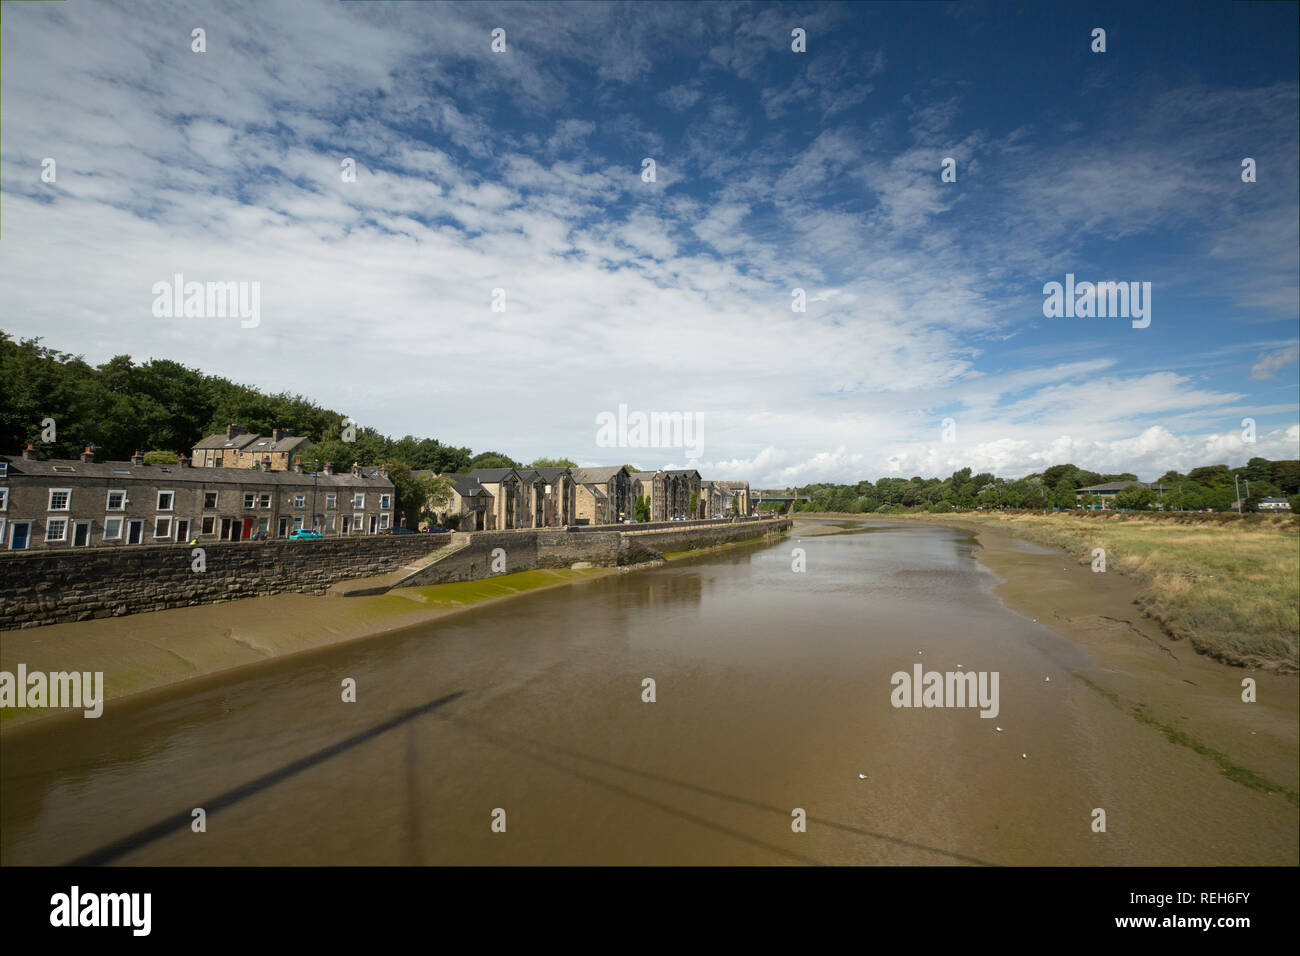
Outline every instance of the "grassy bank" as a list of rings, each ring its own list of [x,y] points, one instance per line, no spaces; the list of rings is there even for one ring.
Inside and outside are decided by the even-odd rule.
[[[1165,516],[1144,516],[1137,513],[1109,516],[1060,514],[968,512],[950,515],[923,514],[903,516],[854,515],[845,517],[947,523],[992,527],[1024,539],[1062,548],[1082,563],[1091,563],[1095,547],[1105,549],[1107,570],[1131,576],[1140,583],[1138,605],[1172,637],[1190,642],[1198,651],[1233,664],[1289,671],[1299,670],[1300,602],[1300,541],[1293,518],[1271,516],[1248,522],[1180,522]]]

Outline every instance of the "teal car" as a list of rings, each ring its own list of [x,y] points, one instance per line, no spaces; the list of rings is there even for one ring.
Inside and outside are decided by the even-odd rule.
[[[318,539],[323,538],[322,534],[313,530],[304,528],[299,528],[292,531],[288,536],[290,540],[295,540]]]

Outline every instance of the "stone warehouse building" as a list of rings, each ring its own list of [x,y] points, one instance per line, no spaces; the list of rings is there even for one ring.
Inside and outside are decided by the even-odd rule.
[[[119,546],[210,540],[236,541],[254,537],[284,537],[297,528],[315,528],[327,535],[381,534],[391,528],[393,518],[394,486],[381,469],[367,476],[356,465],[350,472],[334,473],[328,463],[321,474],[304,473],[299,462],[289,471],[262,471],[243,468],[193,467],[184,455],[175,466],[145,465],[139,452],[128,462],[96,462],[89,449],[75,460],[39,460],[32,445],[20,457],[0,458],[0,541],[8,550]]]
[[[701,496],[701,481],[699,472],[693,469],[646,472],[637,472],[629,474],[630,494],[634,512],[636,501],[641,497],[647,497],[649,504],[649,521],[664,521],[679,517],[690,518],[711,517],[712,512],[705,513]],[[692,495],[696,500],[696,506],[692,511],[691,504]]]
[[[626,518],[634,517],[635,500],[631,491],[631,471],[625,466],[613,467],[583,468],[571,469],[576,486],[576,520],[578,524],[615,524]]]
[[[243,427],[231,423],[225,433],[209,436],[194,445],[192,449],[192,463],[194,467],[258,468],[269,471],[288,471],[292,461],[311,441],[306,437],[290,435],[286,429],[274,429],[270,437],[247,432]]]
[[[478,469],[465,474],[445,474],[452,481],[452,500],[434,511],[440,522],[457,524],[460,530],[505,530],[519,528],[563,527],[575,523],[577,486],[571,471],[568,467],[544,467],[540,468],[512,468]],[[415,472],[422,476],[432,472]]]

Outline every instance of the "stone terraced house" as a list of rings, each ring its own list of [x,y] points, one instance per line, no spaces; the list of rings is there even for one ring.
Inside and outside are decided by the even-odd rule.
[[[326,535],[385,533],[392,525],[395,488],[381,468],[366,476],[357,465],[349,472],[335,473],[329,463],[320,474],[303,473],[300,462],[288,471],[262,471],[245,468],[194,467],[184,455],[176,465],[145,465],[141,453],[124,462],[97,462],[89,449],[77,460],[39,460],[31,445],[21,456],[0,459],[0,546],[9,550],[120,546],[287,537],[295,528],[315,528]]]

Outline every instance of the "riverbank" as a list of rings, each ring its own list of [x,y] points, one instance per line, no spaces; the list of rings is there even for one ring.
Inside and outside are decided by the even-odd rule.
[[[762,543],[764,536],[667,554],[663,558],[619,567],[583,567],[530,570],[467,581],[395,589],[383,594],[352,597],[286,594],[154,611],[121,617],[66,623],[0,633],[0,670],[16,673],[20,661],[29,673],[75,671],[103,672],[105,701],[138,695],[296,655],[418,627],[483,606],[548,589],[579,584],[609,575],[645,570],[690,557]],[[39,720],[80,717],[80,711],[4,707],[0,711],[0,732]]]
[[[1196,652],[1236,666],[1288,673],[1300,671],[1300,541],[1293,522],[1284,520],[1190,524],[1159,517],[1128,515],[1105,518],[1064,514],[996,513],[928,514],[910,515],[797,515],[849,520],[920,522],[956,527],[990,529],[1063,550],[1090,573],[1096,548],[1104,549],[1106,574],[1095,574],[1099,580],[1117,573],[1137,583],[1133,601],[1169,638],[1190,645]]]
[[[992,590],[1008,608],[1046,626],[1086,649],[1098,666],[1074,673],[1076,678],[1122,712],[1214,763],[1223,775],[1253,789],[1277,793],[1295,805],[1300,804],[1300,681],[1296,674],[1270,669],[1244,669],[1193,651],[1187,644],[1171,639],[1158,622],[1143,612],[1143,582],[1134,575],[1092,573],[1090,564],[1075,560],[1054,546],[1025,545],[1021,529],[938,516],[898,518],[875,516],[825,516],[835,523],[795,521],[792,536],[853,532],[864,523],[930,523],[973,532],[979,545],[976,559],[999,579]],[[1255,682],[1255,703],[1242,701],[1243,675]]]

